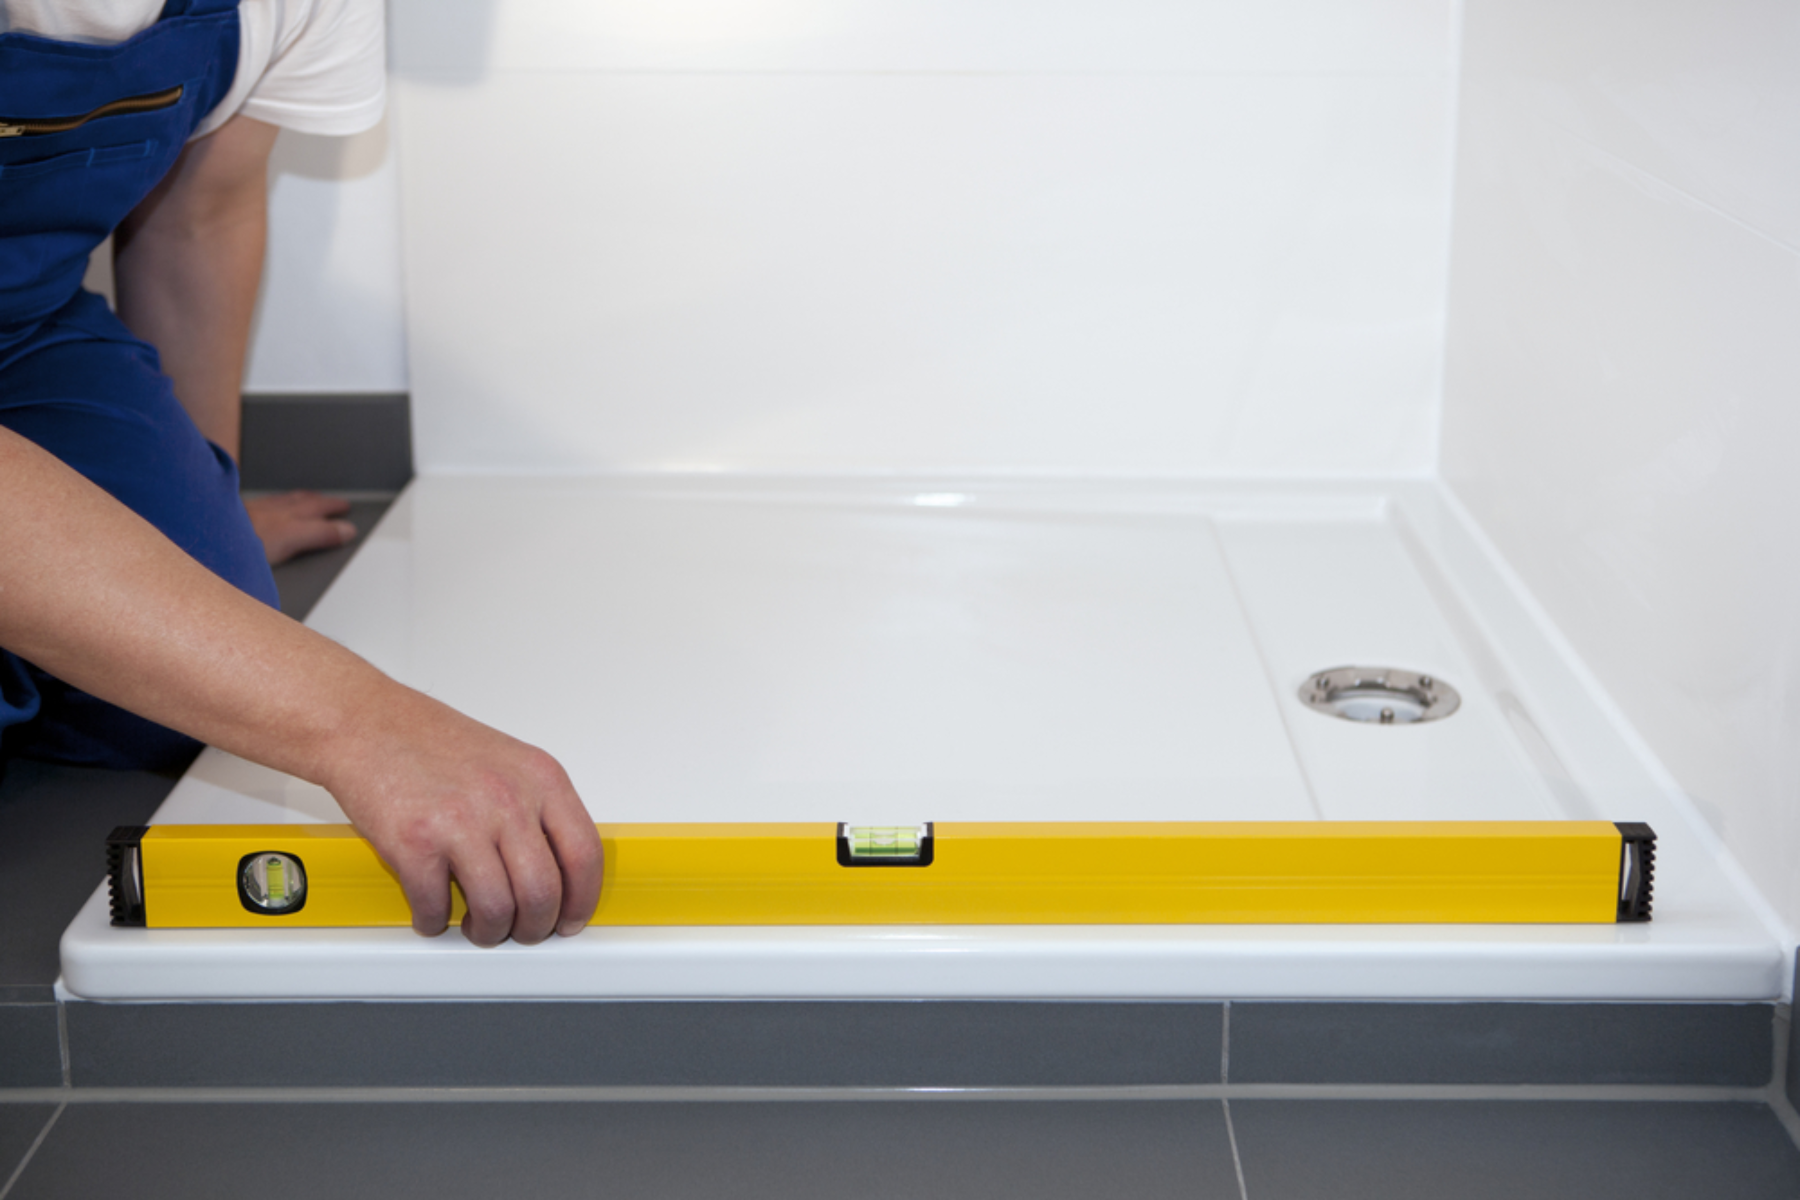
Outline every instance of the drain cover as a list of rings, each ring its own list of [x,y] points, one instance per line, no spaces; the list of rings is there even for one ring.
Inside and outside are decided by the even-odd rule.
[[[1392,667],[1344,666],[1313,674],[1299,689],[1299,698],[1311,709],[1347,720],[1377,724],[1409,724],[1441,719],[1452,715],[1460,706],[1460,695],[1449,685],[1429,675]]]

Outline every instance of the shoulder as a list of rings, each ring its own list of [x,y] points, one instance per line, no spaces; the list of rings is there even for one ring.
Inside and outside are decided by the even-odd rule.
[[[368,129],[380,119],[385,103],[385,28],[383,0],[240,0],[240,58],[236,83],[226,101],[208,119],[202,131],[217,127],[236,112],[305,134],[345,135]]]
[[[270,34],[273,64],[297,54],[305,57],[335,60],[357,57],[370,48],[383,48],[385,21],[383,0],[239,0],[242,20]]]

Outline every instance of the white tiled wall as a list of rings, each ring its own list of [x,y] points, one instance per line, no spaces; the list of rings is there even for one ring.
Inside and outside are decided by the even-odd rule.
[[[1442,470],[1792,926],[1800,920],[1800,482],[1789,464],[1800,436],[1800,13],[1789,0],[1045,0],[391,0],[396,123],[343,147],[286,137],[278,154],[271,264],[251,370],[251,390],[381,390],[405,386],[397,189],[402,181],[420,466],[428,470],[626,467],[891,468],[1382,474]],[[1442,273],[1453,211],[1456,249],[1446,339]],[[1452,104],[1460,106],[1454,209],[1450,198]]]
[[[245,383],[249,392],[393,392],[407,389],[397,175],[390,131],[386,123],[349,139],[281,133],[271,158],[270,242]]]
[[[1791,927],[1800,927],[1800,471],[1800,151],[1800,7],[1782,0],[1468,0],[1441,469]]]
[[[590,3],[585,0],[396,0],[392,8],[417,450],[423,470],[567,470],[663,467],[1393,474],[1428,470],[1432,460],[1447,237],[1453,7],[1451,0],[1063,3],[776,0]]]

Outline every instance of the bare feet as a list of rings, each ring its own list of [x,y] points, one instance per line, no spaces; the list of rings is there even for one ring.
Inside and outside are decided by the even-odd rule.
[[[306,552],[336,548],[356,537],[357,530],[350,522],[341,518],[351,509],[348,501],[308,491],[293,492],[247,499],[245,503],[253,526],[264,546],[268,562],[275,566]]]

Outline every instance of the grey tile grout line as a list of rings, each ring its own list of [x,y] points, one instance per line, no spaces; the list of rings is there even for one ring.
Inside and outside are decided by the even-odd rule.
[[[67,1106],[66,1102],[58,1105],[24,1154],[14,1170],[0,1189],[0,1200],[5,1200],[25,1171],[34,1156]]]
[[[66,1005],[59,1000],[56,1005],[60,1061],[62,1084],[64,1088],[72,1088],[72,1067],[68,1033]]]
[[[131,1103],[574,1103],[988,1102],[1128,1101],[1163,1102],[1244,1100],[1491,1101],[1663,1102],[1770,1104],[1768,1088],[1698,1087],[1646,1085],[1532,1085],[1206,1084],[956,1088],[654,1086],[430,1087],[351,1087],[260,1088],[215,1086],[0,1089],[0,1103],[112,1104]]]
[[[1793,1034],[1791,1005],[1777,1005],[1774,1019],[1773,1056],[1771,1080],[1767,1090],[1769,1107],[1797,1147],[1800,1147],[1800,1116],[1786,1090],[1786,1070]]]
[[[1769,1107],[1797,1148],[1800,1148],[1800,1113],[1796,1111],[1782,1087],[1778,1086],[1771,1089],[1768,1100]]]
[[[1231,1002],[1227,1000],[1223,1002],[1222,1015],[1220,1076],[1220,1084],[1225,1085],[1230,1083],[1229,1073],[1230,1057],[1230,1028]]]
[[[1220,1098],[1223,1111],[1234,1168],[1239,1189],[1240,1200],[1248,1200],[1247,1186],[1228,1098]],[[0,1196],[0,1200],[4,1200],[4,1196]]]

